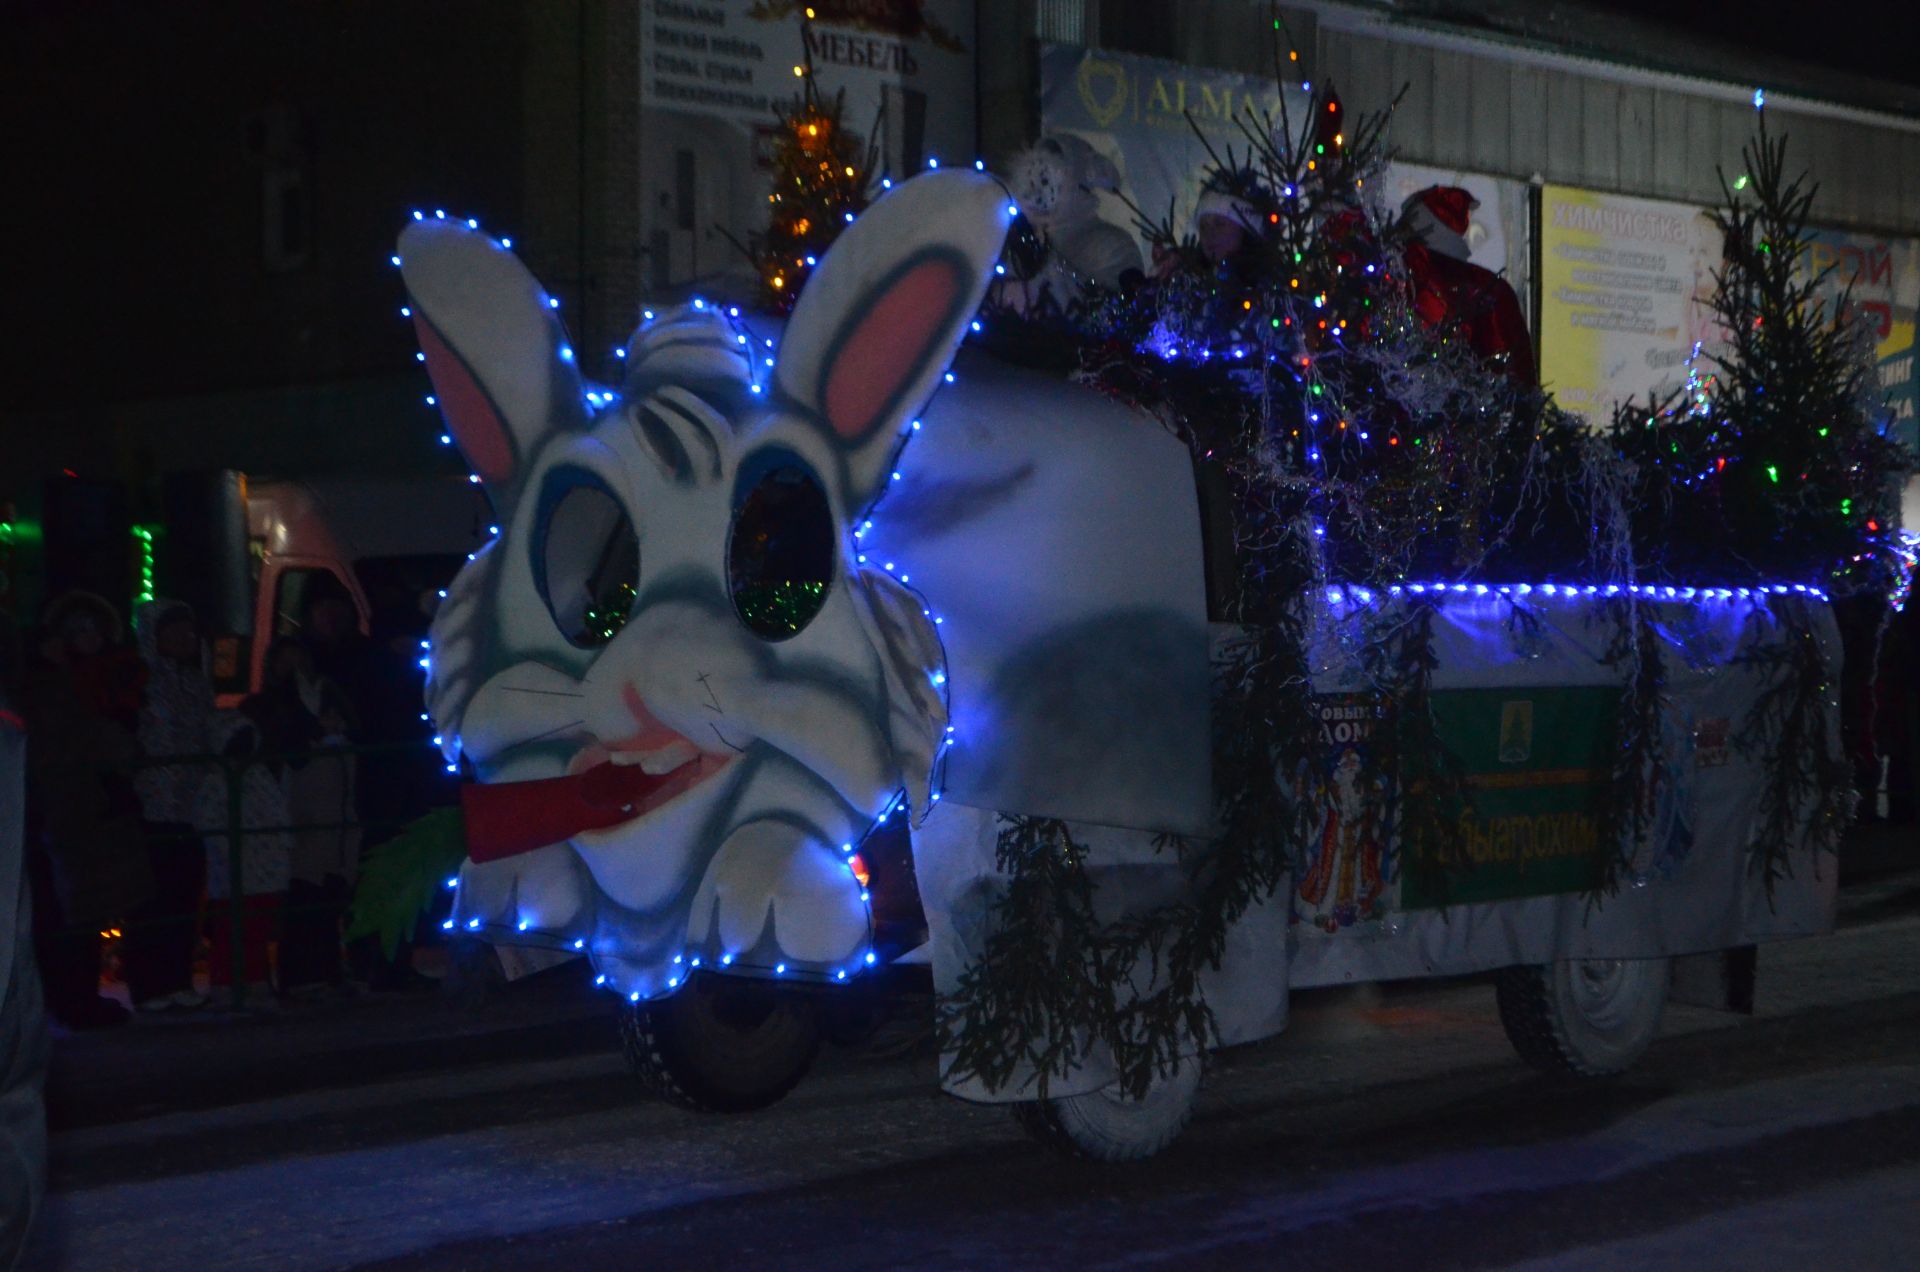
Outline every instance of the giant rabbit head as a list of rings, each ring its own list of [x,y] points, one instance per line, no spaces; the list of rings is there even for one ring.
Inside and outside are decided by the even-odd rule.
[[[901,184],[845,231],[808,284],[773,354],[706,305],[676,309],[643,325],[629,343],[625,386],[608,394],[584,384],[552,301],[509,249],[462,223],[428,217],[406,228],[398,248],[420,342],[448,428],[497,510],[498,536],[456,578],[434,623],[427,699],[446,748],[463,752],[484,784],[467,804],[474,859],[464,867],[456,921],[499,939],[588,949],[615,987],[645,996],[671,988],[689,964],[834,979],[859,963],[870,924],[843,852],[901,795],[921,811],[946,724],[941,647],[921,600],[897,580],[850,561],[848,530],[886,488],[909,423],[935,390],[983,292],[1009,223],[1004,191],[984,175],[943,171]]]

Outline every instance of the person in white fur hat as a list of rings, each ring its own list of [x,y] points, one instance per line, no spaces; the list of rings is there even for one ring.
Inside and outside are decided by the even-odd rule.
[[[1022,214],[1044,240],[1048,252],[1037,270],[1024,278],[1008,278],[995,284],[995,300],[1023,313],[1047,300],[1064,307],[1079,298],[1088,283],[1111,289],[1119,287],[1125,274],[1142,270],[1141,252],[1130,232],[1099,217],[1098,191],[1118,189],[1118,174],[1114,164],[1081,138],[1070,134],[1047,134],[1022,154],[1014,162],[1008,185]]]

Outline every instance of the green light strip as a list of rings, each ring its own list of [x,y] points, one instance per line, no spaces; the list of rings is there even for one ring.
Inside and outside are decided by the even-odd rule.
[[[152,601],[154,597],[154,550],[155,528],[146,526],[136,525],[131,527],[131,534],[135,543],[138,556],[139,582],[136,587],[134,599],[136,604]]]

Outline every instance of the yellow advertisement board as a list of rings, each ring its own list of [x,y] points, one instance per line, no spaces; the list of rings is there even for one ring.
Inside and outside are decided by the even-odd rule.
[[[1669,391],[1685,383],[1688,360],[1696,341],[1711,344],[1715,335],[1706,301],[1713,289],[1712,272],[1720,260],[1719,235],[1703,211],[1686,205],[1549,185],[1542,189],[1539,330],[1542,381],[1562,405],[1599,427],[1608,421],[1615,404]]]

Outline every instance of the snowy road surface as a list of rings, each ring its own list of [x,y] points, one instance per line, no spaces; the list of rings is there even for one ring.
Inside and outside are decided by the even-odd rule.
[[[1590,1268],[1920,1267],[1920,877],[1848,888],[1837,935],[1762,951],[1756,1019],[1673,1007],[1662,1039],[1632,1075],[1603,1087],[1569,1087],[1522,1068],[1500,1032],[1490,984],[1461,982],[1300,995],[1286,1036],[1220,1057],[1190,1132],[1162,1160],[1119,1172],[1059,1161],[1027,1141],[1006,1114],[938,1095],[930,1060],[833,1050],[793,1097],[763,1114],[720,1120],[639,1099],[597,1021],[571,1022],[529,1048],[452,1044],[433,1065],[392,1072],[349,1061],[320,1088],[262,1099],[243,1083],[170,1102],[141,1095],[55,1135],[55,1196],[32,1267],[326,1269],[386,1261],[404,1268],[710,1267],[723,1262],[805,1267],[1326,1266]]]

